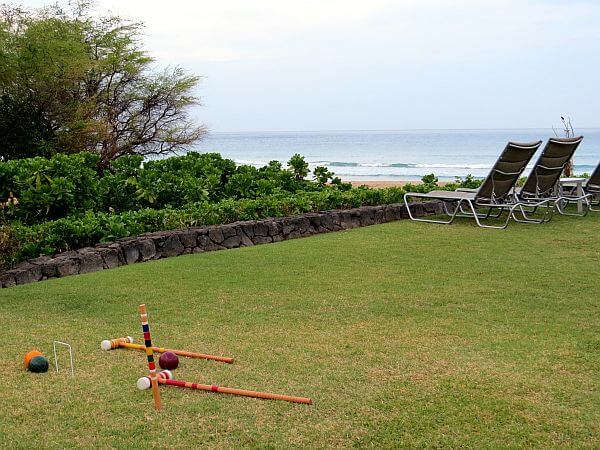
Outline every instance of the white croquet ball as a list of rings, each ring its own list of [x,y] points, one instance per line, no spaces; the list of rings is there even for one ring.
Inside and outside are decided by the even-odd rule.
[[[138,379],[137,384],[137,388],[140,390],[146,390],[150,388],[151,386],[151,382],[149,378],[150,377],[142,377]]]

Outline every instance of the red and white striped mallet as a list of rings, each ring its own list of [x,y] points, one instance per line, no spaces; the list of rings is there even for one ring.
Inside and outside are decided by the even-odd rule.
[[[312,400],[309,398],[255,391],[242,389],[223,387],[215,385],[209,385],[194,383],[178,380],[174,380],[171,372],[167,370],[163,370],[158,375],[158,383],[161,384],[218,393],[243,396],[257,398],[286,401],[295,403],[312,404]],[[140,378],[137,382],[137,387],[141,390],[145,390],[151,388],[151,380],[149,376]]]
[[[146,390],[151,388],[151,380],[150,376],[145,376],[140,378],[139,378],[137,382],[137,386],[139,390]],[[161,370],[158,374],[159,383],[161,379],[173,379],[173,373],[169,370]]]

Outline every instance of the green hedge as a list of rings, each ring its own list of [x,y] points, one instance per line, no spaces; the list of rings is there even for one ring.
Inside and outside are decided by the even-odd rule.
[[[11,203],[1,210],[5,223],[17,220],[27,224],[34,224],[88,212],[122,212],[149,208],[153,209],[180,208],[191,203],[204,202],[217,202],[227,199],[256,199],[267,195],[288,194],[318,191],[324,187],[324,183],[313,182],[298,176],[295,168],[285,169],[280,162],[274,161],[261,168],[236,164],[216,153],[202,153],[191,152],[183,156],[144,162],[142,156],[123,156],[113,161],[110,168],[101,173],[97,169],[99,159],[98,155],[83,152],[71,155],[57,154],[48,159],[40,157],[0,162],[0,203],[11,198]],[[343,190],[350,189],[350,185],[335,180],[337,188]],[[303,161],[302,156],[296,155],[296,159]]]
[[[184,156],[144,162],[137,156],[121,157],[114,161],[110,170],[102,174],[97,171],[98,156],[89,152],[70,155],[58,154],[49,159],[33,158],[0,163],[0,267],[6,267],[16,262],[41,255],[79,248],[147,232],[298,214],[309,212],[402,202],[404,191],[425,192],[440,188],[433,174],[423,177],[421,184],[385,189],[354,188],[336,178],[325,168],[315,169],[316,182],[304,180],[308,166],[300,155],[295,155],[290,162],[291,169],[284,169],[281,163],[274,161],[263,167],[239,166],[215,153],[190,153]],[[442,188],[477,187],[481,182],[470,177]]]
[[[402,188],[375,189],[359,188],[343,191],[333,188],[327,188],[317,192],[305,192],[290,196],[272,195],[257,199],[226,200],[216,203],[205,202],[190,204],[180,209],[168,208],[157,210],[147,208],[136,211],[129,211],[119,214],[86,212],[87,213],[29,226],[14,223],[10,228],[19,248],[12,261],[20,261],[40,255],[75,249],[117,239],[122,237],[133,236],[148,232],[234,222],[234,221],[259,219],[267,217],[278,217],[334,209],[345,209],[368,205],[377,205],[401,202],[404,192]]]

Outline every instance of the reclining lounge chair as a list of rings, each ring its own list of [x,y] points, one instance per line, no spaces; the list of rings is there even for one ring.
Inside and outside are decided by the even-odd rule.
[[[600,186],[600,162],[590,177],[583,186],[583,192],[587,199],[587,204],[590,211],[600,212],[600,207]],[[569,193],[568,191],[569,198],[573,198],[575,201],[579,198],[575,193],[573,188]]]
[[[600,211],[600,208],[596,209],[595,207],[600,207],[600,162],[584,186],[584,193],[591,197],[588,197],[590,202],[589,209],[596,212]]]
[[[521,203],[520,210],[526,222],[537,222],[550,219],[536,219],[529,217],[528,213],[535,213],[536,205],[543,200],[554,200],[556,211],[561,214],[570,215],[582,215],[565,212],[563,206],[571,202],[584,201],[586,206],[583,216],[589,211],[589,194],[579,197],[572,195],[561,195],[559,182],[565,166],[572,158],[575,151],[583,138],[583,136],[571,138],[550,138],[528,177],[523,187],[515,190],[517,203]]]
[[[471,191],[463,190],[451,191],[437,190],[426,193],[406,193],[404,198],[410,218],[416,221],[445,224],[451,224],[456,217],[473,217],[480,227],[502,229],[506,227],[519,203],[514,200],[514,187],[520,176],[543,141],[528,143],[509,142],[479,189]],[[443,202],[445,214],[449,216],[449,220],[442,220],[418,218],[412,214],[410,202],[410,198],[437,199]],[[508,214],[506,220],[502,225],[492,225],[484,224],[483,220],[490,218],[499,218],[506,210]],[[534,205],[538,207],[547,205],[549,201],[543,200]],[[453,204],[455,208],[452,212],[448,210],[448,204]],[[482,209],[488,211],[483,213],[477,211]]]

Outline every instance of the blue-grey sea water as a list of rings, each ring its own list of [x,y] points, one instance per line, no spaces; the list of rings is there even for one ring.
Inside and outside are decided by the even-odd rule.
[[[287,162],[293,154],[298,153],[304,156],[312,168],[318,165],[324,165],[344,180],[407,180],[420,179],[424,174],[435,173],[442,181],[471,174],[477,177],[485,176],[508,140],[521,141],[545,140],[555,135],[552,129],[517,129],[513,130],[442,130],[364,131],[284,132],[213,132],[197,146],[196,150],[218,152],[240,164],[263,165],[272,160]],[[578,129],[575,133],[585,136],[574,157],[575,173],[590,173],[600,161],[600,129]]]

